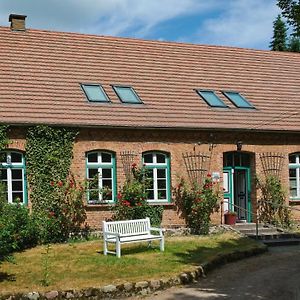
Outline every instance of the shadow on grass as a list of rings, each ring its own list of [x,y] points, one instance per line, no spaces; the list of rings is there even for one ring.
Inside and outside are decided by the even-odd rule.
[[[16,281],[16,278],[14,274],[9,274],[6,272],[0,272],[0,282],[8,281],[12,281],[10,282]]]
[[[199,246],[196,248],[191,250],[187,250],[183,252],[175,252],[174,255],[178,258],[181,263],[188,265],[198,265],[212,259],[214,260],[214,263],[224,263],[229,262],[235,260],[239,258],[247,257],[247,250],[253,249],[253,245],[251,248],[248,238],[240,238],[235,240],[225,241],[218,242],[217,245],[211,246]]]

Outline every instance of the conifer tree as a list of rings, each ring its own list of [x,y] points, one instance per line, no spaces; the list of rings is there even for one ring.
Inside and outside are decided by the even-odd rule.
[[[273,23],[273,37],[271,42],[270,45],[271,50],[276,51],[286,51],[287,49],[287,27],[284,21],[282,20],[280,15],[278,15],[276,19]]]
[[[288,46],[288,51],[293,52],[300,52],[300,39],[294,36],[290,38]]]

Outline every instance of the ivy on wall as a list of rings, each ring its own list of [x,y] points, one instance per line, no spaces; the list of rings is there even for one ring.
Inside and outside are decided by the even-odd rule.
[[[8,125],[0,125],[0,151],[4,150],[7,146],[9,142],[7,134]]]
[[[51,205],[53,201],[53,197],[54,189],[50,182],[57,182],[66,180],[69,173],[73,152],[73,145],[78,132],[76,129],[64,128],[59,128],[42,125],[29,128],[27,133],[26,150],[26,155],[27,177],[30,189],[30,195],[33,211],[47,211],[51,210]]]

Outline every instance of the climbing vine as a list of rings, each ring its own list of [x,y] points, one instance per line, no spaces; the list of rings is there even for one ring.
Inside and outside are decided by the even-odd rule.
[[[65,181],[69,173],[73,151],[73,145],[78,131],[74,129],[58,128],[57,128],[42,125],[29,128],[27,135],[26,150],[27,176],[30,189],[30,195],[33,211],[48,211],[51,207],[53,201],[54,187],[49,183],[54,182]]]
[[[8,125],[0,125],[0,151],[1,151],[6,148],[9,142],[7,134]]]

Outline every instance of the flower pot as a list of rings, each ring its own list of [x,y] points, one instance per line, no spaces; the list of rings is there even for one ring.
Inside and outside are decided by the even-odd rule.
[[[237,218],[236,214],[230,213],[226,213],[225,215],[224,213],[224,218],[225,224],[230,225],[234,225],[236,224],[236,220]]]

